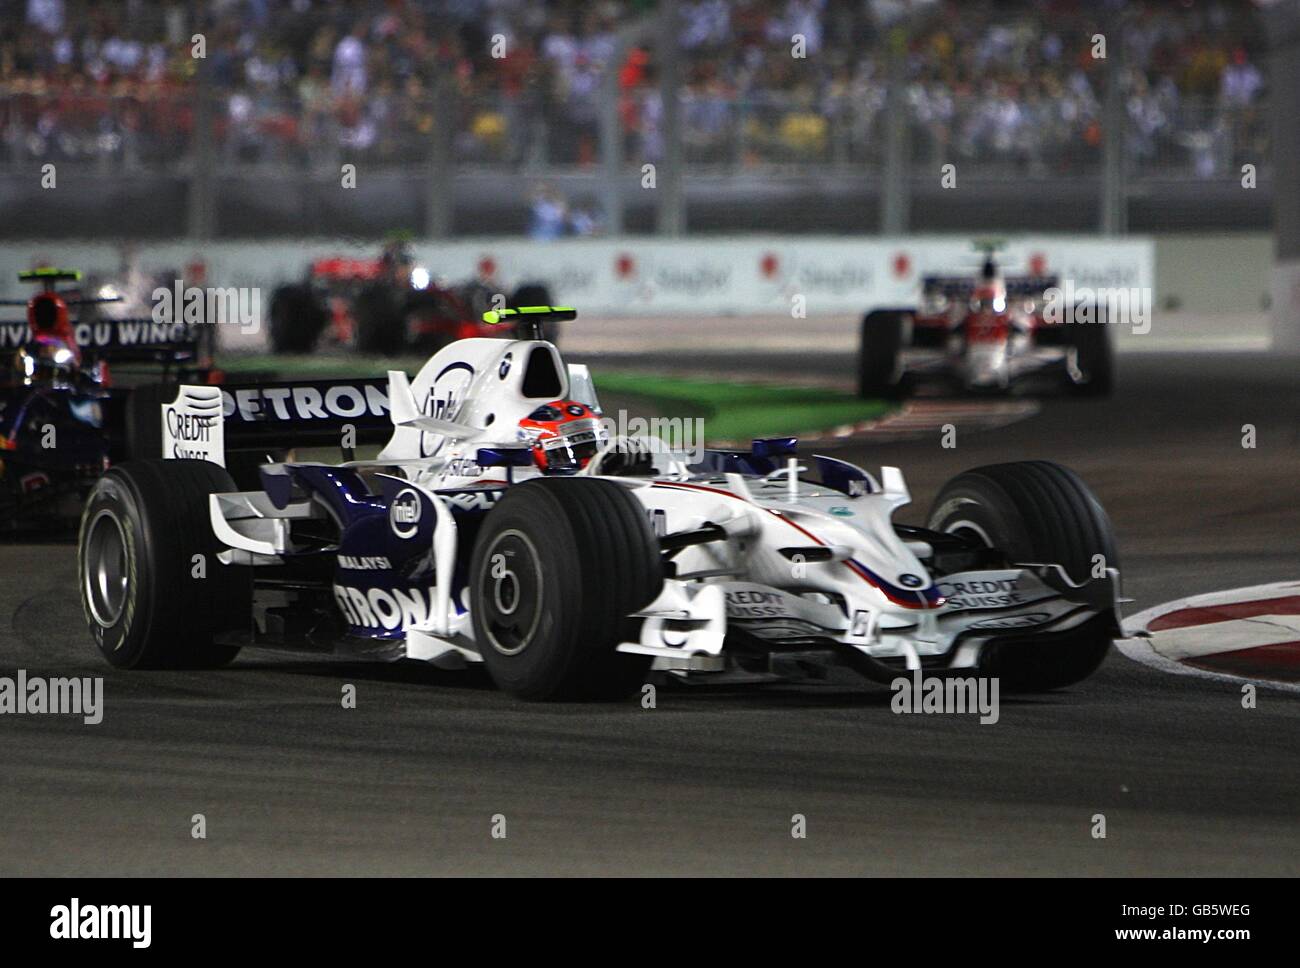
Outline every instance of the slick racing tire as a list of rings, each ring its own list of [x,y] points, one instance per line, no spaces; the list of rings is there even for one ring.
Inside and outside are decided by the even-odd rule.
[[[861,326],[857,375],[859,396],[863,398],[897,397],[900,393],[898,359],[902,343],[903,315],[895,311],[876,310],[865,314]]]
[[[270,306],[269,340],[272,352],[276,354],[304,354],[312,351],[328,321],[328,312],[308,285],[281,286],[273,293]]]
[[[1058,563],[1075,583],[1089,579],[1098,554],[1107,567],[1119,568],[1112,527],[1104,509],[1079,477],[1069,469],[1045,460],[983,466],[958,475],[942,488],[931,511],[928,527],[939,532],[962,534],[1000,551],[1010,563]],[[981,659],[981,672],[1000,677],[1002,687],[1010,691],[1039,692],[1067,686],[1088,677],[1102,663],[1111,645],[1111,620],[1104,614],[1069,632],[1052,634],[1051,641],[1012,639],[990,642]]]
[[[179,383],[141,384],[131,389],[127,396],[123,416],[126,460],[154,460],[163,458],[163,422],[161,405],[175,401],[179,390]]]
[[[1069,344],[1075,348],[1078,368],[1082,376],[1082,382],[1070,384],[1072,392],[1079,396],[1104,397],[1111,393],[1113,385],[1113,353],[1108,326],[1103,322],[1077,323],[1069,327]]]
[[[382,284],[371,284],[361,290],[354,301],[355,335],[355,349],[362,353],[389,356],[396,356],[404,349],[406,342],[406,321],[405,308],[392,288]]]
[[[551,295],[548,287],[544,284],[533,282],[526,282],[518,286],[513,292],[509,302],[509,308],[515,308],[537,306],[551,306]]]
[[[642,504],[625,488],[613,482],[589,478],[540,478],[511,487],[486,518],[475,545],[469,570],[470,606],[476,642],[491,677],[503,691],[527,700],[613,700],[627,695],[644,682],[651,658],[614,651],[617,645],[635,631],[627,617],[651,603],[661,592],[663,573],[658,544]]]
[[[112,467],[94,486],[82,514],[78,547],[79,582],[83,611],[98,649],[111,665],[121,668],[215,668],[229,663],[240,649],[213,641],[216,633],[247,628],[251,619],[251,570],[222,564],[217,558],[220,548],[209,523],[208,495],[236,489],[226,470],[212,463],[195,460],[139,460]]]

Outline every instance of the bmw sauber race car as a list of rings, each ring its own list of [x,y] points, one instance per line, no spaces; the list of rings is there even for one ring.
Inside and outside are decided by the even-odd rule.
[[[39,283],[41,289],[27,301],[3,300],[0,305],[26,305],[26,320],[0,323],[0,530],[26,529],[76,520],[89,487],[111,462],[121,459],[132,450],[132,390],[115,384],[123,366],[147,364],[149,381],[208,379],[211,374],[202,344],[204,328],[139,319],[72,318],[70,309],[82,310],[117,298],[84,297],[78,290],[57,291],[57,283],[80,280],[78,271],[52,268],[20,273],[19,281]]]
[[[1048,297],[1061,295],[1055,276],[1005,276],[996,259],[996,244],[982,243],[983,263],[975,276],[927,276],[923,280],[920,306],[911,308],[874,310],[865,314],[861,326],[858,363],[858,393],[864,397],[892,397],[906,394],[920,384],[931,380],[965,392],[1024,389],[1034,377],[1038,384],[1053,380],[1081,395],[1108,395],[1112,385],[1112,353],[1107,325],[1075,322],[1078,307],[1058,307],[1060,313],[1048,311]]]
[[[571,308],[534,307],[486,314],[488,323],[522,326],[529,339],[463,339],[435,353],[412,379],[401,371],[334,390],[283,383],[233,394],[219,387],[185,386],[161,410],[166,451],[183,457],[126,462],[101,477],[84,507],[79,540],[80,592],[91,636],[106,661],[121,668],[221,666],[245,647],[263,646],[385,661],[416,660],[447,668],[482,663],[497,685],[517,697],[540,700],[615,698],[636,689],[650,674],[754,680],[817,677],[836,664],[883,682],[907,671],[975,670],[1002,677],[1003,688],[1046,690],[1078,682],[1098,667],[1117,633],[1118,565],[1110,524],[1098,502],[1075,473],[1046,461],[1002,464],[968,470],[940,489],[925,527],[898,525],[891,518],[911,497],[900,470],[885,466],[879,476],[830,456],[799,457],[794,438],[757,439],[748,451],[679,452],[657,438],[610,435],[587,367],[567,364],[541,333],[546,323],[575,318]],[[384,447],[373,460],[269,462],[259,468],[257,486],[240,489],[222,464],[255,437],[281,447],[374,427],[379,411],[386,423]]]

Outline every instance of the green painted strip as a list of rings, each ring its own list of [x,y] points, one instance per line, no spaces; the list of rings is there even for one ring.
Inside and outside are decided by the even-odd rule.
[[[594,382],[604,404],[627,407],[635,412],[639,400],[651,414],[705,419],[705,438],[710,441],[746,441],[755,437],[809,434],[878,418],[888,412],[892,405],[882,400],[862,400],[850,394],[823,388],[786,387],[619,372],[594,373]],[[257,354],[223,359],[222,368],[235,377],[241,372],[275,372],[286,378],[310,377],[382,376],[389,368],[415,374],[424,363],[425,357],[409,356],[392,358],[332,357],[327,355],[279,356]]]
[[[890,404],[880,400],[863,400],[849,394],[823,388],[787,387],[620,373],[595,374],[596,391],[601,394],[644,399],[665,416],[699,417],[704,419],[706,440],[746,441],[755,437],[809,434],[878,418],[890,410]]]

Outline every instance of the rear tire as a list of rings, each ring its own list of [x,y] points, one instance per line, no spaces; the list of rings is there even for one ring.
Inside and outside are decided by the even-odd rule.
[[[311,352],[328,321],[328,313],[309,286],[299,284],[279,287],[272,295],[269,313],[270,318],[269,339],[272,352],[278,354],[302,354]]]
[[[1076,350],[1078,367],[1084,378],[1083,382],[1070,384],[1072,392],[1079,396],[1100,397],[1109,396],[1113,387],[1113,356],[1108,325],[1103,322],[1073,324],[1069,330],[1070,343]]]
[[[552,298],[548,287],[539,283],[525,283],[517,287],[507,304],[508,308],[517,309],[521,307],[542,306],[552,306]],[[553,320],[542,322],[542,337],[558,347],[560,335],[559,323]],[[517,327],[514,338],[519,339],[531,338],[522,327]]]
[[[551,295],[548,287],[540,283],[523,283],[515,289],[508,303],[508,308],[517,309],[521,307],[551,306]]]
[[[940,532],[965,533],[1002,552],[1009,562],[1058,563],[1075,583],[1088,579],[1099,554],[1107,567],[1119,568],[1111,523],[1097,500],[1076,473],[1049,461],[1028,461],[985,466],[960,474],[940,489],[927,525]],[[1104,614],[1046,643],[1020,639],[990,642],[981,658],[981,671],[999,677],[1009,691],[1045,691],[1069,685],[1090,676],[1103,661],[1111,645],[1111,620]]]
[[[354,316],[356,325],[355,348],[360,353],[390,356],[399,355],[406,343],[406,324],[405,307],[401,304],[391,288],[381,284],[370,284],[359,292],[354,303]]]
[[[247,568],[223,565],[216,557],[221,548],[213,535],[208,514],[208,494],[235,490],[231,477],[220,466],[199,460],[139,460],[113,467],[98,481],[87,500],[81,522],[78,547],[79,580],[83,611],[99,651],[111,665],[121,668],[170,668],[219,667],[232,661],[240,649],[213,641],[217,633],[248,626],[251,619],[251,572]]]
[[[613,482],[590,478],[539,478],[510,488],[484,522],[472,556],[469,575],[471,606],[476,641],[490,675],[499,687],[517,697],[532,700],[613,700],[627,695],[644,682],[651,658],[614,651],[628,632],[627,617],[655,600],[663,585],[663,574],[658,545],[642,505],[627,489]]]
[[[131,389],[127,396],[124,413],[125,437],[125,455],[128,460],[155,460],[163,458],[163,428],[161,406],[175,400],[179,391],[179,383],[145,384]]]
[[[858,395],[863,398],[889,398],[900,395],[898,359],[902,344],[903,316],[898,311],[877,310],[865,314],[861,325],[858,361]]]

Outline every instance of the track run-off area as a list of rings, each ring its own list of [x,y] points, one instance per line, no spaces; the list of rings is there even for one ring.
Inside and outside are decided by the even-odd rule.
[[[1240,678],[1174,674],[1115,650],[1095,676],[1067,690],[1033,697],[1003,696],[997,724],[981,726],[977,716],[893,714],[888,689],[842,674],[812,685],[663,687],[653,710],[634,699],[615,705],[527,705],[494,691],[483,675],[397,666],[368,666],[252,651],[219,672],[118,672],[92,650],[77,597],[75,548],[66,544],[0,546],[0,675],[104,676],[104,716],[98,726],[57,715],[0,715],[0,874],[718,873],[1293,875],[1300,872],[1300,696],[1258,678],[1254,706],[1244,706]],[[816,448],[864,464],[901,466],[916,502],[898,517],[919,524],[943,481],[967,468],[1007,460],[1052,459],[1074,467],[1093,489],[1115,522],[1128,616],[1204,593],[1300,580],[1300,381],[1295,363],[1254,351],[1184,352],[1122,352],[1114,397],[1101,401],[1052,397],[1014,423],[958,428],[955,446],[944,447],[939,432],[820,441]],[[811,353],[693,349],[688,357],[661,349],[590,348],[592,368],[636,366],[812,385],[850,380],[852,357],[832,345]],[[342,707],[344,686],[356,686],[356,709]],[[805,817],[807,837],[790,836],[795,814]],[[1106,816],[1106,838],[1092,836],[1095,814]],[[196,814],[205,817],[206,838],[191,836]],[[1255,447],[1243,447],[1243,425],[1253,426]],[[508,835],[492,837],[499,816]]]

